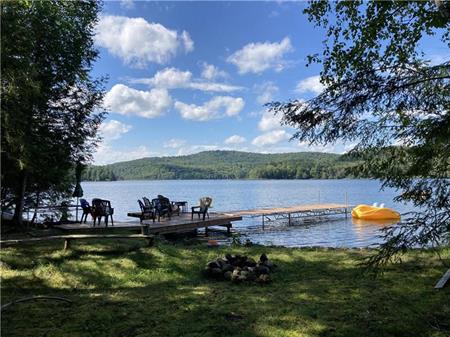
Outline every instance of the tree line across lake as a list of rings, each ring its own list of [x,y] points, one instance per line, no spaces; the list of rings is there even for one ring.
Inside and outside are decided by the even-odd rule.
[[[90,166],[83,172],[83,181],[105,181],[141,179],[312,179],[333,179],[363,177],[361,173],[354,169],[359,162],[346,156],[337,154],[309,152],[277,154],[264,154],[233,151],[207,151],[191,155],[174,157],[157,157],[147,158],[101,166]]]

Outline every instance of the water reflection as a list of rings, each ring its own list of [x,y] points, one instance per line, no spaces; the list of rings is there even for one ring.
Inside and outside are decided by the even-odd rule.
[[[396,219],[379,219],[367,220],[352,218],[352,222],[355,226],[359,227],[363,227],[369,225],[376,225],[381,227],[385,227],[396,224],[400,221]]]

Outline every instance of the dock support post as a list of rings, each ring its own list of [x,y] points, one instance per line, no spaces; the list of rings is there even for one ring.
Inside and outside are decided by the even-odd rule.
[[[291,213],[288,213],[288,226],[292,225],[291,224]]]
[[[262,215],[262,228],[264,231],[264,221],[265,223],[264,215]]]
[[[71,239],[66,238],[64,244],[64,250],[67,250],[71,248]]]
[[[345,193],[345,218],[349,217],[348,216],[348,195],[346,191]]]
[[[209,236],[208,231],[208,227],[205,227],[205,236],[208,237]]]

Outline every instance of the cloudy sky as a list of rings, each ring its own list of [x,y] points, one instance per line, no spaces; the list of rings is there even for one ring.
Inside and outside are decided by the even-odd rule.
[[[306,3],[300,2],[141,2],[128,0],[117,2],[106,2],[97,30],[95,41],[101,55],[94,68],[94,76],[109,75],[105,103],[110,113],[101,127],[103,141],[94,157],[97,165],[151,156],[183,155],[211,149],[230,149],[257,152],[286,152],[309,151],[343,152],[352,144],[337,144],[326,147],[311,147],[289,139],[294,130],[281,126],[278,119],[264,110],[263,103],[274,100],[307,99],[321,92],[322,87],[318,79],[320,67],[306,67],[306,55],[321,52],[324,32],[314,27],[301,12]],[[428,46],[430,55],[440,55],[440,51]]]

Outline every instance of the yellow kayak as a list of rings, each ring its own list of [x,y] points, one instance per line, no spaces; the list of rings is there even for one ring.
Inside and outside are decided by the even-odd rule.
[[[371,206],[362,204],[355,207],[352,211],[352,217],[354,218],[368,220],[375,220],[396,219],[400,219],[400,214],[396,211],[389,208]]]

